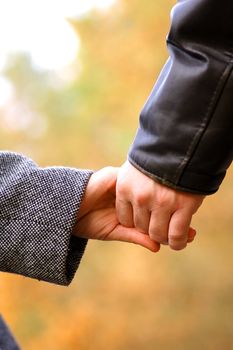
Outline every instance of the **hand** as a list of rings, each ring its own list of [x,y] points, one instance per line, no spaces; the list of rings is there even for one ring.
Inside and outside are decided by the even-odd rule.
[[[190,242],[195,238],[196,231],[190,227],[192,216],[197,211],[205,196],[178,191],[158,183],[141,172],[134,167],[128,161],[120,168],[116,188],[116,200],[117,216],[120,223],[127,227],[134,227],[139,231],[143,233],[148,233],[151,239],[162,244],[168,244],[172,249],[177,250],[183,249]]]
[[[78,213],[78,218],[73,234],[79,237],[103,240],[112,240],[128,242],[138,244],[154,252],[159,251],[159,244],[151,240],[148,235],[146,235],[134,228],[123,227],[119,222],[117,218],[115,206],[115,197],[116,183],[118,170],[117,168],[107,167],[93,174],[90,179]]]

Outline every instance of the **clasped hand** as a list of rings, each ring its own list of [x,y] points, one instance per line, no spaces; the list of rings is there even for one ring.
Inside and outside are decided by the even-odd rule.
[[[172,249],[177,250],[185,248],[188,243],[193,241],[196,231],[190,227],[192,216],[198,210],[205,196],[177,191],[156,182],[145,175],[134,167],[127,161],[120,169],[109,167],[100,170],[92,175],[88,184],[78,215],[77,223],[74,230],[74,234],[80,237],[104,240],[115,240],[128,242],[138,244],[154,252],[158,251],[161,244],[169,245]]]

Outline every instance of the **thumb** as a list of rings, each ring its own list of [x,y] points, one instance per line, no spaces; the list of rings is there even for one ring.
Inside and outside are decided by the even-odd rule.
[[[85,215],[92,210],[102,206],[107,203],[106,201],[113,197],[115,201],[115,192],[117,176],[118,172],[118,168],[114,167],[106,167],[92,174],[87,185],[86,190],[83,197],[79,211],[78,216],[79,219]]]

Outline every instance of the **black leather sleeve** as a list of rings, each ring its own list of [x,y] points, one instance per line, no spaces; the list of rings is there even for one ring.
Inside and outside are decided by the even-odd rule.
[[[170,56],[161,73],[140,115],[140,125],[129,153],[129,161],[140,170],[149,176],[160,182],[176,189],[194,193],[209,194],[217,191],[232,160],[233,152],[233,14],[233,0],[222,1],[216,0],[180,0],[173,9],[171,16],[172,20],[171,27],[167,40]]]

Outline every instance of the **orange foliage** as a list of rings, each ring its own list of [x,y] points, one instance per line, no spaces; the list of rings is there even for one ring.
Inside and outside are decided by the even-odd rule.
[[[69,289],[2,273],[0,277],[0,309],[25,350],[131,350],[156,350],[192,350],[203,349],[207,350],[232,349],[233,342],[232,319],[233,310],[232,295],[233,282],[232,273],[232,220],[233,182],[229,175],[218,195],[207,200],[195,221],[199,233],[194,243],[183,252],[171,252],[165,246],[156,256],[140,248],[117,243],[89,242],[77,275]],[[54,90],[49,84],[49,77],[42,76],[32,68],[21,69],[24,61],[18,61],[7,71],[10,78],[19,87],[24,83],[24,91],[17,90],[20,100],[29,99],[31,108],[43,114],[48,124],[48,131],[39,138],[31,138],[30,133],[23,131],[13,133],[0,131],[1,147],[23,152],[29,155],[42,165],[61,164],[80,167],[99,167],[109,164],[119,164],[124,160],[138,123],[139,112],[166,58],[165,38],[169,23],[169,12],[174,0],[149,0],[145,3],[138,0],[120,0],[108,14],[94,13],[82,20],[71,22],[80,35],[82,43],[81,55],[82,73],[77,75],[72,83],[60,91]],[[31,93],[32,82],[35,90]]]

